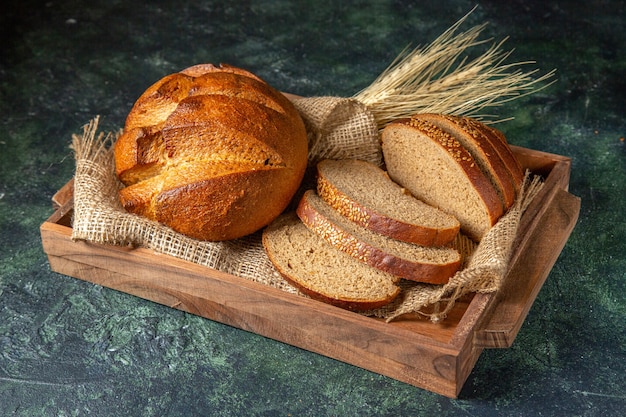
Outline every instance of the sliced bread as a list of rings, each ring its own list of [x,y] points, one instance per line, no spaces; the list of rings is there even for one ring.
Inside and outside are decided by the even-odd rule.
[[[399,241],[366,229],[347,219],[327,204],[312,190],[307,190],[303,196],[298,206],[297,211],[298,216],[306,226],[334,247],[360,261],[385,272],[407,279],[420,282],[436,284],[446,283],[453,274],[461,267],[461,257],[458,251],[449,247],[427,247]]]
[[[393,180],[410,191],[415,197],[452,215],[458,219],[461,225],[461,230],[474,240],[479,241],[496,222],[504,212],[504,207],[498,194],[491,182],[482,171],[474,158],[457,139],[430,122],[415,117],[391,122],[382,131],[382,149],[387,171]]]
[[[307,228],[292,211],[279,217],[264,230],[262,240],[267,255],[280,274],[303,293],[314,299],[347,309],[357,311],[374,309],[389,303],[399,294],[400,290],[396,285],[397,277],[371,267],[340,251],[327,244],[324,239]]]
[[[442,246],[452,241],[458,233],[460,228],[459,221],[454,217],[417,199],[406,190],[391,180],[385,171],[368,161],[353,160],[323,160],[317,164],[317,193],[324,201],[343,216],[361,226],[392,238],[421,245]]]
[[[474,123],[468,118],[439,114],[428,113],[415,115],[415,117],[432,123],[452,136],[459,141],[472,156],[486,177],[490,180],[502,202],[505,211],[514,203],[516,196],[516,190],[514,185],[512,176],[499,154],[495,149],[491,142],[490,138],[486,136],[482,129],[478,128],[478,123]]]

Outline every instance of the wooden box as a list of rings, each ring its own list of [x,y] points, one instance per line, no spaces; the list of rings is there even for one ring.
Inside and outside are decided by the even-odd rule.
[[[522,166],[545,177],[545,185],[524,214],[507,275],[502,288],[496,293],[475,295],[459,302],[446,320],[436,324],[419,317],[406,317],[390,323],[361,315],[191,263],[144,249],[101,245],[71,240],[72,180],[53,197],[54,213],[40,227],[43,246],[53,271],[114,289],[252,332],[373,371],[421,388],[450,397],[457,396],[484,348],[505,348],[511,346],[530,308],[575,225],[580,207],[580,200],[567,192],[571,162],[569,158],[518,147],[512,147]]]

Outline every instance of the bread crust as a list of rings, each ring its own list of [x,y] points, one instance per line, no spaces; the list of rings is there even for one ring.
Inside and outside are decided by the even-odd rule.
[[[346,297],[307,282],[305,277],[295,271],[290,265],[293,248],[278,245],[282,234],[298,234],[297,230],[301,229],[301,235],[310,242],[303,243],[310,245],[312,251],[326,247],[330,250],[336,252],[338,257],[344,257],[334,263],[343,264],[357,263],[358,261],[341,252],[334,249],[328,245],[320,238],[304,226],[294,212],[288,212],[275,219],[268,227],[263,230],[262,243],[270,261],[283,278],[301,292],[316,300],[342,308],[354,311],[365,311],[379,308],[393,301],[400,294],[400,288],[394,284],[400,279],[392,276],[388,277],[390,284],[394,285],[393,291],[387,291],[381,290],[376,297]],[[324,267],[316,263],[321,262],[326,263],[333,260],[323,260],[319,258],[307,259],[311,271],[316,271]],[[338,280],[349,280],[349,278],[341,276],[342,272],[338,267],[333,279]],[[308,251],[298,251],[298,256],[306,256]]]
[[[407,118],[398,120],[387,125],[382,134],[383,153],[389,168],[389,156],[386,152],[386,139],[392,129],[398,128],[406,129],[408,133],[420,135],[430,140],[436,146],[443,150],[459,167],[474,190],[480,197],[480,202],[484,207],[485,215],[490,227],[494,225],[504,212],[503,205],[494,187],[480,169],[471,154],[454,138],[430,122],[416,118]],[[392,179],[408,189],[418,198],[423,199],[420,190],[413,190],[399,178],[389,169],[389,174]],[[480,241],[484,233],[478,233],[468,229],[466,224],[461,221],[461,230],[470,236],[473,240]],[[433,205],[451,214],[456,215],[449,208],[437,203],[424,199],[425,202]]]
[[[387,252],[383,249],[372,244],[348,232],[317,210],[310,200],[315,196],[315,190],[308,190],[301,199],[296,212],[301,221],[311,230],[337,249],[370,266],[402,278],[419,282],[434,284],[444,284],[461,266],[460,254],[455,261],[443,263],[425,262],[417,262],[402,258]]]
[[[127,187],[120,191],[120,200],[126,210],[160,222],[183,234],[202,240],[230,240],[255,232],[277,217],[287,206],[297,190],[306,169],[308,154],[307,136],[303,121],[295,108],[289,100],[258,77],[244,70],[224,65],[201,64],[164,77],[146,90],[139,98],[128,115],[123,133],[116,142],[114,151],[117,176]]]
[[[324,172],[325,166],[334,162],[326,160],[317,163],[317,192],[320,197],[335,210],[348,219],[365,228],[395,239],[426,246],[442,246],[451,242],[459,232],[460,225],[457,221],[448,228],[435,228],[407,222],[381,214],[374,209],[364,205],[355,200],[353,196],[348,195],[338,188]],[[385,172],[379,168],[375,168],[381,171],[379,175],[384,176],[390,187],[395,185]],[[369,164],[364,161],[350,161],[350,163]]]
[[[414,117],[431,122],[453,136],[462,143],[475,160],[482,160],[485,167],[483,171],[486,177],[490,178],[502,200],[503,207],[503,211],[507,211],[514,203],[516,196],[516,189],[513,182],[511,174],[501,158],[500,154],[494,147],[490,139],[479,126],[479,122],[471,120],[468,118],[450,115],[432,114],[419,114]]]
[[[506,166],[510,174],[517,194],[519,193],[525,177],[525,174],[519,162],[513,153],[504,134],[497,129],[483,123],[478,122],[473,119],[467,118],[472,123],[477,124],[477,128],[482,130],[500,156],[503,162]]]

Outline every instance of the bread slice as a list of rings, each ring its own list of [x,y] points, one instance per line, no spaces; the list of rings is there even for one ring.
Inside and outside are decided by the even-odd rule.
[[[387,171],[393,180],[410,191],[417,198],[454,216],[460,221],[462,231],[475,241],[479,241],[496,222],[504,212],[503,205],[490,180],[484,175],[474,158],[461,144],[458,140],[433,124],[416,118],[398,120],[387,125],[382,131],[382,149]]]
[[[460,224],[456,218],[417,199],[404,189],[390,179],[386,172],[374,164],[365,161],[353,160],[323,160],[317,164],[317,193],[324,201],[343,216],[361,226],[392,238],[421,245],[442,246],[452,241],[460,230]]]
[[[511,207],[515,200],[516,196],[516,192],[511,174],[502,160],[499,154],[494,148],[489,137],[487,137],[479,127],[478,123],[468,118],[449,115],[428,113],[415,115],[414,117],[434,124],[459,141],[472,156],[484,174],[491,182],[502,202],[504,211]]]
[[[268,257],[281,275],[303,293],[317,300],[350,310],[359,311],[374,309],[389,303],[399,294],[400,290],[396,284],[399,278],[371,267],[340,251],[327,244],[324,239],[307,228],[292,211],[275,219],[263,232],[262,241]]]
[[[407,279],[420,282],[436,284],[446,283],[453,274],[461,267],[461,257],[458,251],[449,247],[427,247],[399,241],[371,231],[348,220],[328,205],[312,190],[308,190],[304,194],[297,209],[298,216],[307,227],[316,233],[337,249],[348,254],[364,263],[391,274]]]

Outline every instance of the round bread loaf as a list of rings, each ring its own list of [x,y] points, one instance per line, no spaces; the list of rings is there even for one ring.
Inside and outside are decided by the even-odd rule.
[[[224,65],[201,64],[165,77],[150,87],[141,95],[128,115],[123,133],[115,143],[116,174],[126,187],[119,191],[120,201],[127,211],[158,221],[185,235],[202,240],[216,241],[234,239],[255,232],[275,219],[286,207],[299,187],[307,165],[307,134],[299,113],[287,98],[256,76],[244,70]]]

